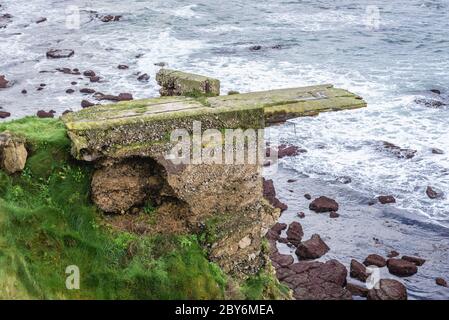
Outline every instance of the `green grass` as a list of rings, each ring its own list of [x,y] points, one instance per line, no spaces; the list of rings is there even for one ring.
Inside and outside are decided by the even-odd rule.
[[[17,121],[0,123],[0,131],[9,130],[26,138],[29,155],[26,167],[22,173],[9,176],[0,170],[0,299],[221,299],[226,298],[226,288],[228,280],[218,266],[208,261],[206,253],[195,235],[174,236],[170,235],[144,236],[118,231],[105,224],[103,216],[90,201],[90,183],[92,167],[70,158],[70,143],[63,125],[59,120],[28,117]],[[65,269],[71,265],[79,266],[80,273],[80,290],[68,290],[65,286],[66,278]],[[269,282],[251,280],[242,287],[247,298],[261,298],[265,291],[262,287]],[[154,208],[147,206],[144,211],[150,215],[154,214]]]

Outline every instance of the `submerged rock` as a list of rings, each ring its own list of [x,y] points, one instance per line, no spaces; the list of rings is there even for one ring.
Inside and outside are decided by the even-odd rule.
[[[150,76],[146,73],[143,74],[139,75],[141,76],[138,76],[137,80],[143,82],[148,82],[150,80]]]
[[[406,277],[414,275],[418,270],[416,265],[412,262],[401,259],[397,259],[393,258],[387,260],[387,267],[390,273],[397,276],[402,277]]]
[[[296,253],[299,258],[307,260],[308,259],[315,259],[319,258],[328,252],[330,249],[318,234],[314,234],[310,239],[299,244],[295,253]]]
[[[437,277],[435,281],[437,285],[445,287],[448,287],[448,285],[445,279],[439,277],[438,279]]]
[[[431,199],[439,199],[444,198],[444,193],[441,191],[434,188],[430,186],[428,186],[426,190],[426,192],[427,196]]]
[[[396,203],[396,200],[394,196],[388,195],[390,196],[380,196],[378,197],[378,201],[382,204],[389,204]]]
[[[338,211],[339,207],[338,203],[334,200],[325,196],[321,196],[310,203],[309,208],[309,209],[318,213],[329,212],[335,211],[334,212]]]
[[[379,283],[379,287],[377,290],[376,288],[370,289],[367,296],[368,300],[407,300],[407,291],[405,286],[400,282],[396,280],[390,279],[382,279]]]
[[[415,98],[415,103],[426,107],[429,108],[433,108],[438,109],[446,106],[447,104],[441,100],[428,98],[417,98],[416,100]]]
[[[418,257],[406,256],[402,256],[402,258],[400,259],[405,260],[413,263],[417,266],[422,266],[425,262],[426,260],[422,258]]]
[[[28,154],[25,145],[25,140],[8,132],[0,133],[0,168],[4,170],[9,174],[11,174],[22,171],[25,167],[26,162]]]
[[[75,51],[71,49],[52,49],[48,51],[47,52],[46,54],[47,58],[55,59],[66,58],[72,57],[75,53]]]
[[[383,140],[382,145],[383,149],[389,152],[393,155],[400,159],[410,159],[414,157],[417,152],[417,151],[412,149],[402,148],[392,143]]]
[[[334,219],[340,217],[340,216],[337,212],[333,211],[331,211],[329,215],[329,217]]]

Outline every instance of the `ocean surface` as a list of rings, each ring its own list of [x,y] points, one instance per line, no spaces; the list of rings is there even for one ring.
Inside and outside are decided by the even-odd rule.
[[[448,277],[449,175],[449,1],[402,0],[354,1],[347,0],[273,1],[238,0],[216,1],[133,0],[125,1],[0,0],[0,16],[8,13],[13,16],[5,28],[0,29],[0,72],[13,82],[12,88],[0,89],[0,106],[15,118],[35,114],[38,109],[55,110],[59,114],[67,109],[78,110],[82,99],[91,99],[78,92],[67,94],[65,90],[89,87],[105,93],[116,94],[127,91],[137,98],[158,96],[158,88],[153,75],[161,68],[154,63],[164,62],[171,68],[214,76],[222,80],[222,93],[234,90],[242,92],[328,83],[357,93],[368,102],[369,107],[361,110],[322,114],[318,116],[291,120],[285,125],[271,128],[270,133],[282,141],[300,146],[309,151],[297,157],[282,159],[282,165],[285,170],[308,180],[304,185],[335,186],[339,203],[356,202],[359,216],[371,214],[368,224],[380,213],[361,205],[379,195],[394,195],[397,200],[389,217],[399,223],[397,231],[401,235],[394,241],[404,242],[409,255],[413,253],[413,239],[417,239],[416,253],[420,254],[418,246],[428,244],[428,254],[441,252],[439,259],[429,263],[433,268],[418,289],[408,285],[413,298],[440,298],[449,295],[434,285],[434,276]],[[103,80],[92,84],[84,77],[62,74],[53,70],[62,67],[94,70]],[[382,147],[383,141],[417,151],[412,159],[399,159]],[[68,59],[48,60],[44,54],[51,48],[75,50],[75,55]],[[425,193],[428,185],[446,194],[440,199],[431,200]],[[104,23],[97,17],[111,14],[122,16],[120,21]],[[137,76],[145,72],[152,77],[148,82],[137,81]],[[130,69],[118,70],[118,64],[126,64]],[[46,22],[35,24],[40,17],[47,17]],[[441,149],[442,154],[432,153],[433,148]],[[415,225],[406,231],[400,225]],[[43,90],[37,91],[41,83],[47,84]],[[275,179],[283,193],[287,190]],[[347,239],[338,246],[344,246],[351,242]],[[250,50],[255,46],[261,46],[260,50]],[[437,89],[441,94],[429,91]]]

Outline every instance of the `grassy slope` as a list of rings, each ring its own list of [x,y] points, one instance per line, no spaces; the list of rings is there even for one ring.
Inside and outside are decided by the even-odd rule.
[[[18,175],[8,176],[0,170],[0,298],[91,299],[218,299],[230,297],[225,290],[227,280],[217,265],[209,262],[194,235],[148,237],[135,235],[110,229],[101,219],[102,215],[89,201],[89,187],[91,168],[83,164],[72,160],[69,155],[70,143],[63,125],[59,120],[30,118],[0,124],[0,132],[7,130],[26,136],[30,152],[25,171]],[[233,298],[263,298],[268,292],[272,298],[279,294],[271,278],[263,274],[247,281]],[[66,277],[65,270],[68,265],[78,265],[81,276],[81,290],[67,290],[65,286]]]

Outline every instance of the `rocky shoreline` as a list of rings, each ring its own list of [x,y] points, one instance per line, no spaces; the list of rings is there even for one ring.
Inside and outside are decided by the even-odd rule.
[[[380,227],[372,226],[376,237],[369,238],[368,233],[363,237],[358,236],[368,227],[363,225],[369,210],[373,212],[391,209],[395,202],[394,196],[380,196],[376,201],[358,200],[364,204],[342,204],[329,197],[316,194],[316,190],[307,189],[310,185],[309,178],[301,176],[292,180],[292,175],[299,175],[291,170],[283,168],[281,163],[278,173],[272,179],[263,181],[265,196],[271,204],[284,210],[280,220],[268,233],[266,237],[270,244],[271,252],[270,257],[279,280],[293,290],[295,299],[315,300],[320,299],[342,300],[353,299],[386,300],[425,299],[425,294],[418,296],[416,291],[437,291],[440,298],[448,296],[447,283],[444,277],[445,272],[441,263],[443,256],[439,262],[434,256],[427,258],[426,253],[420,252],[410,244],[394,242],[390,245],[384,243],[383,235],[385,229],[385,239],[391,236],[392,225]],[[334,194],[339,198],[343,198],[341,189],[345,189],[346,184],[322,184],[316,188],[323,194]],[[370,275],[367,268],[375,266],[379,271],[372,277],[380,285],[369,290],[365,284]],[[425,278],[425,282],[418,280],[425,288],[416,287],[413,283],[416,276]],[[348,215],[347,208],[352,205],[359,217]],[[397,233],[401,232],[401,223],[396,223]],[[338,246],[344,246],[342,252],[338,252]],[[420,274],[422,268],[426,269],[424,275]],[[352,237],[348,239],[338,239],[341,237]],[[345,228],[345,234],[339,233]],[[409,234],[407,238],[416,238]],[[430,273],[427,267],[434,269]],[[378,249],[383,248],[383,255]],[[446,253],[440,249],[439,254]],[[311,219],[316,220],[308,225]],[[305,233],[312,236],[305,237]],[[400,248],[401,253],[395,250]],[[309,193],[317,195],[312,197]],[[302,193],[305,189],[308,193]]]

